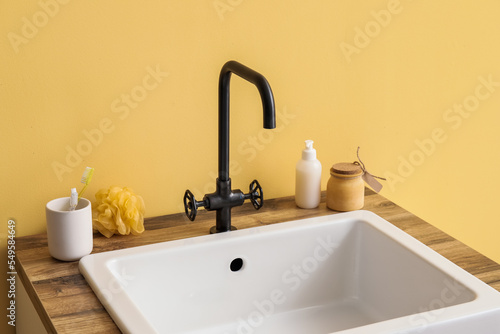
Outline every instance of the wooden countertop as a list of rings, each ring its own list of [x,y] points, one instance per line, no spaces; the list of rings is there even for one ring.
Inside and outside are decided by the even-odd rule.
[[[78,262],[62,262],[54,259],[49,255],[46,234],[40,234],[16,238],[17,262],[17,272],[41,319],[49,333],[121,333],[78,270]],[[365,209],[375,213],[409,234],[500,292],[500,265],[482,255],[369,189],[365,189]],[[215,224],[215,212],[200,211],[194,223],[190,221],[181,213],[146,219],[145,224],[146,231],[140,236],[114,236],[109,239],[97,234],[94,235],[94,253],[204,235],[208,234],[209,228]],[[325,207],[325,192],[319,208],[307,210],[296,208],[293,197],[288,197],[266,200],[262,210],[256,211],[250,203],[232,209],[232,223],[240,229],[265,225],[299,219],[326,215],[335,213]]]

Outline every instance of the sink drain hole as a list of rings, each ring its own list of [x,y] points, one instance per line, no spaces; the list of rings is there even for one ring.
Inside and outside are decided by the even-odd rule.
[[[230,265],[230,270],[233,272],[239,271],[243,266],[243,260],[241,258],[237,258],[233,260]]]

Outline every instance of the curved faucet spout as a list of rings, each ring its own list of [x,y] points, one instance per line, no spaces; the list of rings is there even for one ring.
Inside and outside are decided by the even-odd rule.
[[[234,73],[246,80],[254,84],[257,88],[261,96],[263,109],[263,128],[272,129],[276,127],[275,110],[275,106],[273,94],[270,86],[266,78],[259,73],[235,61],[228,61],[221,69],[219,80],[219,161],[219,173],[218,177],[220,181],[229,181],[229,175],[229,103],[229,93],[231,73]]]

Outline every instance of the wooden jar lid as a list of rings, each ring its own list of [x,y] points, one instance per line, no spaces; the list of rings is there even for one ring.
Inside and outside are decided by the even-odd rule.
[[[360,166],[356,164],[352,163],[336,163],[331,167],[330,172],[333,173],[344,175],[352,175],[352,176],[363,173],[362,172],[362,170]]]

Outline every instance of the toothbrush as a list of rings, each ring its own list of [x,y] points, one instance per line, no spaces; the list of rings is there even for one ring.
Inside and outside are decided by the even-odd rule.
[[[71,188],[70,205],[70,211],[74,211],[78,203],[78,194],[76,190],[76,188]]]
[[[78,195],[78,201],[82,196],[83,192],[84,192],[88,185],[91,181],[93,175],[94,169],[95,168],[87,167],[86,168],[81,178],[81,183],[85,184],[84,185],[84,186]]]
[[[70,205],[70,211],[74,211],[83,193],[90,182],[92,178],[94,170],[94,169],[90,167],[86,167],[86,168],[81,178],[81,183],[85,184],[84,185],[84,186],[80,192],[81,193],[77,193],[76,188],[71,188]]]

